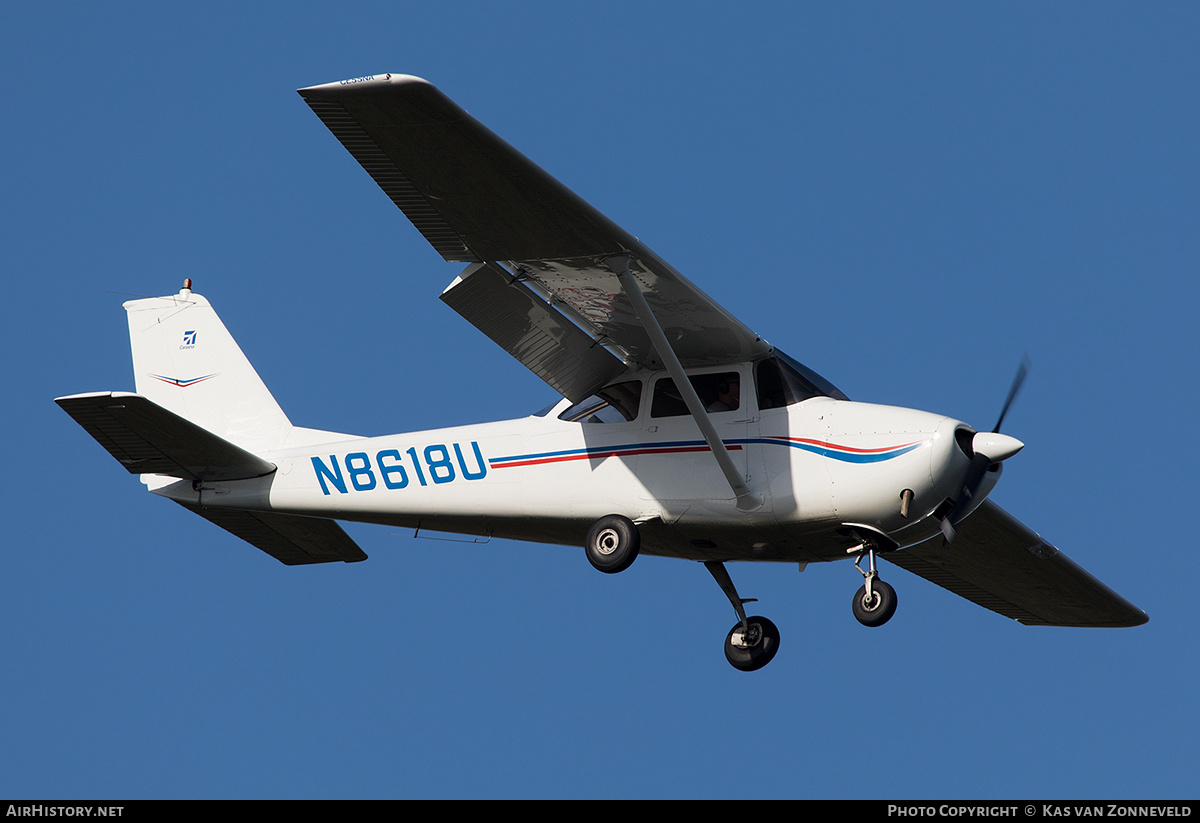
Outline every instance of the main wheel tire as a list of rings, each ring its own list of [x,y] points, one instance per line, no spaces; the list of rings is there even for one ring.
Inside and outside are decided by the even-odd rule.
[[[599,571],[607,573],[617,573],[626,569],[635,561],[640,548],[640,534],[635,524],[627,518],[619,515],[609,515],[596,521],[589,530],[586,540],[585,549],[588,560]]]
[[[741,622],[735,624],[728,634],[725,643],[725,655],[729,663],[735,668],[741,671],[755,671],[767,665],[778,651],[780,634],[776,626],[765,617],[755,616],[747,618],[747,631],[743,634]],[[739,638],[739,642],[735,642],[735,637]]]
[[[866,585],[862,586],[855,594],[852,605],[854,616],[863,626],[874,627],[883,626],[894,614],[897,607],[897,596],[895,590],[887,583],[876,578],[872,584],[872,596],[868,601]]]

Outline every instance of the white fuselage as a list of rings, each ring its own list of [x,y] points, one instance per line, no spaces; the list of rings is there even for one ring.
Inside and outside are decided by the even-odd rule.
[[[737,410],[716,412],[709,416],[750,490],[764,502],[755,511],[742,511],[691,416],[652,417],[647,391],[635,419],[616,422],[571,422],[557,418],[567,401],[542,416],[452,428],[338,441],[263,454],[279,468],[271,475],[251,480],[204,484],[197,490],[182,480],[156,489],[159,494],[205,506],[249,509],[411,527],[425,530],[581,545],[590,525],[604,515],[621,514],[640,525],[643,553],[707,560],[761,559],[806,562],[843,558],[867,537],[882,537],[880,549],[909,546],[936,534],[940,523],[931,514],[960,488],[970,460],[954,440],[959,421],[922,411],[817,397],[783,407],[759,411],[751,391]],[[973,503],[981,503],[1000,473],[994,467]],[[901,503],[905,490],[911,491],[904,515]]]

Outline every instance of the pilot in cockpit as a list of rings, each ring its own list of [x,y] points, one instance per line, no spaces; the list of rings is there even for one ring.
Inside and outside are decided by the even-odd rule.
[[[735,410],[740,407],[740,381],[737,372],[722,374],[717,385],[718,393],[717,398],[709,403],[705,410],[711,413]]]

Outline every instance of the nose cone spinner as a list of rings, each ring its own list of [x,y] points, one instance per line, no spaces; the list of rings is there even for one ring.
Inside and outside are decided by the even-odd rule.
[[[985,456],[990,463],[999,463],[1016,454],[1024,447],[1024,443],[1016,438],[996,432],[979,432],[972,438],[972,449],[975,454]]]

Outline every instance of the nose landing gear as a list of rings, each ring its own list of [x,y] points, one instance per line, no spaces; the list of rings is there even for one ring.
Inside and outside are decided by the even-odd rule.
[[[892,586],[878,578],[875,560],[875,549],[867,547],[865,553],[869,559],[868,570],[864,572],[860,564],[864,554],[859,554],[855,561],[855,566],[865,578],[865,583],[855,594],[852,603],[852,609],[855,617],[863,626],[874,627],[882,626],[894,615],[897,605],[897,595]]]

